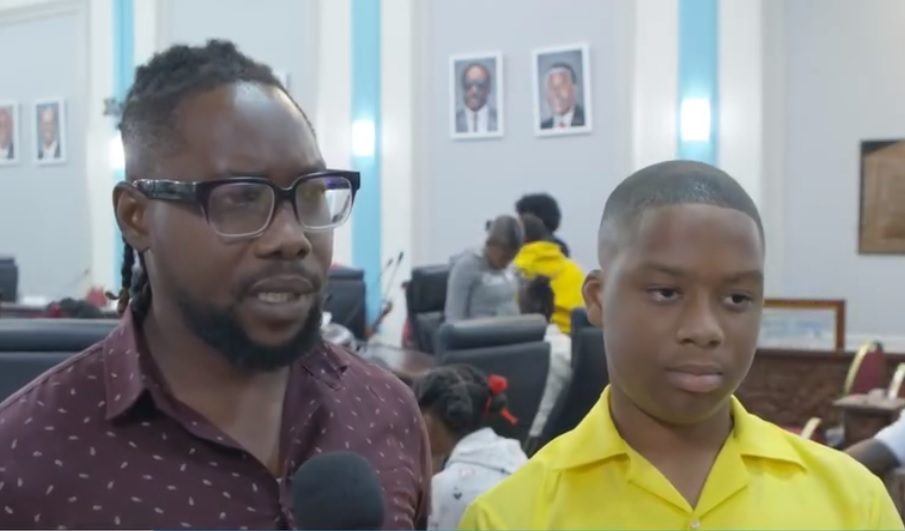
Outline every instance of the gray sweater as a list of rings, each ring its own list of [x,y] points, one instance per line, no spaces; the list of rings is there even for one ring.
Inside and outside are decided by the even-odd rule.
[[[448,323],[468,319],[488,317],[517,315],[519,311],[517,303],[518,281],[514,272],[510,270],[494,270],[489,264],[481,251],[470,250],[452,259],[452,266],[449,277],[445,310],[445,318]]]

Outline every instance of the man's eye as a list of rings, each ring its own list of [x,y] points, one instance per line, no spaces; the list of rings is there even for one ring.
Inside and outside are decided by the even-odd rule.
[[[746,294],[736,293],[735,294],[731,294],[724,298],[724,303],[730,308],[736,310],[744,310],[750,307],[754,301],[753,297]]]
[[[679,296],[678,290],[671,288],[653,288],[648,290],[648,293],[652,300],[656,302],[670,302],[676,300]]]

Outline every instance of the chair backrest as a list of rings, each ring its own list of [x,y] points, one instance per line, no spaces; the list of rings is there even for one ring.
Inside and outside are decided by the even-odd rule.
[[[437,332],[437,353],[440,365],[465,364],[471,365],[488,374],[495,374],[506,377],[510,383],[507,392],[510,412],[518,419],[517,425],[513,425],[501,418],[492,419],[491,426],[499,435],[515,439],[523,443],[527,440],[531,425],[538,410],[545,386],[550,362],[550,346],[544,340],[547,323],[544,318],[535,314],[515,317],[480,319],[443,324]]]
[[[332,321],[349,329],[356,338],[364,339],[366,327],[366,310],[365,305],[366,289],[363,270],[340,266],[334,266],[329,270],[326,288],[326,301],[324,305],[324,310],[331,313]]]
[[[533,449],[539,449],[558,436],[571,430],[582,420],[596,403],[609,381],[602,331],[589,322],[584,308],[578,308],[572,312],[572,379],[563,389]]]
[[[903,397],[903,383],[905,383],[905,362],[903,362],[898,364],[891,379],[887,392],[887,398],[891,399]]]
[[[14,302],[17,300],[18,280],[18,268],[14,259],[10,257],[0,257],[0,302]]]
[[[119,321],[114,319],[57,319],[38,318],[34,319],[0,319],[0,352],[79,352],[98,342],[105,337],[118,325]]]
[[[433,353],[435,332],[443,322],[449,272],[449,265],[433,265],[414,268],[410,279],[406,286],[406,295],[407,313],[411,326],[416,349],[428,353]]]
[[[0,403],[4,400],[48,370],[76,353],[76,352],[5,352],[0,352]]]
[[[843,390],[843,396],[854,394],[866,394],[873,389],[886,387],[888,379],[888,368],[882,344],[878,342],[869,342],[861,347],[855,354],[846,377]]]

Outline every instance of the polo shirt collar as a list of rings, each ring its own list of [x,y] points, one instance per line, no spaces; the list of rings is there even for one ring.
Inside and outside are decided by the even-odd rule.
[[[565,451],[557,453],[558,459],[552,465],[554,469],[565,470],[607,460],[614,457],[631,455],[635,453],[628,445],[617,430],[609,410],[610,390],[609,385],[603,392],[600,398],[585,418],[563,441]],[[736,398],[732,397],[731,407],[733,419],[732,443],[739,455],[746,457],[760,458],[789,463],[807,469],[805,462],[780,429],[749,413]]]

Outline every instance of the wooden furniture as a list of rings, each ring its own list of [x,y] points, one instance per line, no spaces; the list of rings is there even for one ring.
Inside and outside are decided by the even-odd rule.
[[[362,354],[363,358],[371,360],[387,369],[409,385],[416,379],[434,367],[436,361],[434,356],[412,349],[408,349],[377,343],[372,343],[367,346]]]
[[[881,429],[895,421],[905,406],[905,399],[895,397],[890,399],[883,393],[877,394],[858,394],[846,396],[835,401],[832,405],[841,412],[845,435],[845,447],[872,437]]]
[[[838,425],[841,421],[840,410],[833,407],[833,402],[841,397],[847,374],[855,353],[842,351],[807,351],[762,349],[758,351],[748,375],[737,392],[738,397],[749,411],[781,426],[804,426],[811,417],[821,417],[824,426]],[[887,353],[885,357],[891,375],[899,363],[905,362],[905,354]]]

